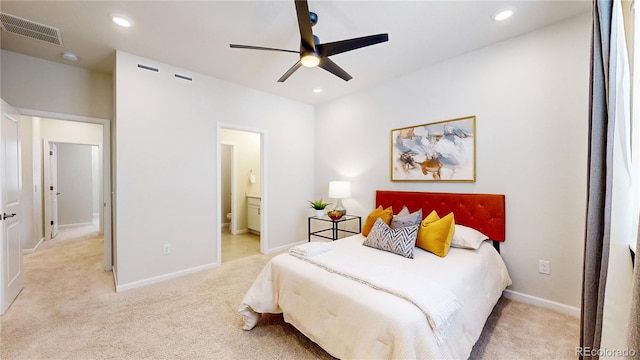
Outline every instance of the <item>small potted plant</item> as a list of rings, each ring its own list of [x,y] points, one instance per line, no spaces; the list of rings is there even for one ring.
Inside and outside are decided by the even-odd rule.
[[[313,201],[309,201],[310,207],[316,210],[316,217],[323,217],[324,215],[324,209],[331,203],[326,203],[321,199]]]

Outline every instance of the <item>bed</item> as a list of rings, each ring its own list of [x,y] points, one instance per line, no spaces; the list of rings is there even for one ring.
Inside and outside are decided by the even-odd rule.
[[[479,230],[493,241],[483,241],[477,250],[451,247],[445,257],[440,257],[416,247],[410,259],[363,245],[366,237],[360,234],[327,243],[305,244],[306,257],[294,256],[295,252],[276,256],[266,265],[247,292],[239,308],[246,331],[258,326],[261,313],[282,313],[285,320],[333,356],[344,359],[366,358],[371,359],[428,359],[437,358],[466,359],[481,333],[487,318],[504,290],[511,282],[502,258],[491,243],[505,241],[505,195],[407,192],[378,190],[376,194],[376,206],[389,207],[399,210],[405,205],[412,213],[420,209],[425,216],[434,209],[440,214],[453,212],[456,224]]]

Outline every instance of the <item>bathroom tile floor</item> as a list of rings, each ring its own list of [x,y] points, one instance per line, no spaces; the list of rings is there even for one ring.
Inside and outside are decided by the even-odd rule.
[[[252,233],[244,233],[236,235],[231,234],[228,227],[224,227],[222,230],[222,263],[232,260],[260,253],[260,236]]]

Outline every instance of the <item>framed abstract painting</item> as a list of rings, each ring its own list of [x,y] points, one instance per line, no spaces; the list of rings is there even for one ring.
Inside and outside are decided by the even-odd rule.
[[[476,142],[475,115],[459,118],[395,129],[391,130],[391,181],[400,181],[475,182],[475,146]]]

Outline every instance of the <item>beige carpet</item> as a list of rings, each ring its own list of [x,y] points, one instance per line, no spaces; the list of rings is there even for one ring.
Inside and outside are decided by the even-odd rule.
[[[242,322],[236,311],[243,295],[270,256],[258,255],[231,261],[215,269],[120,293],[115,293],[111,274],[102,270],[102,238],[95,237],[88,240],[61,242],[55,246],[49,246],[24,257],[25,288],[1,320],[0,337],[0,359],[331,359],[329,355],[282,320],[281,315],[265,315],[257,327],[250,331],[241,330]],[[471,359],[573,359],[578,338],[578,319],[502,298],[496,307],[472,353]]]

